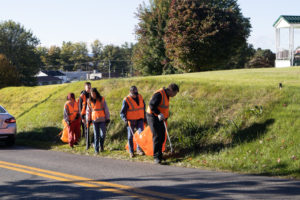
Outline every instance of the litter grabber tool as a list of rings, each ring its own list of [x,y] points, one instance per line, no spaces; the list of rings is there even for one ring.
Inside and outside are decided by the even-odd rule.
[[[171,142],[168,132],[165,120],[164,123],[163,121],[164,125],[167,135],[169,142],[171,150],[171,153],[173,153],[172,143]]]
[[[90,142],[89,139],[90,141],[89,134],[89,130],[90,128],[89,127],[90,123],[88,122],[86,122],[86,127],[85,125],[86,131],[85,130],[86,136],[85,135],[86,142],[86,150],[88,150],[90,146]]]

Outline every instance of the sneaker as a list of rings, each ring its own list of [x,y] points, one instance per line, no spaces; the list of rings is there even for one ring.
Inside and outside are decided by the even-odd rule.
[[[137,152],[137,154],[141,156],[145,154],[144,153],[143,151],[138,149]]]
[[[133,158],[134,157],[134,153],[130,153],[130,158]]]
[[[161,159],[155,158],[154,159],[154,163],[157,164],[161,164]]]

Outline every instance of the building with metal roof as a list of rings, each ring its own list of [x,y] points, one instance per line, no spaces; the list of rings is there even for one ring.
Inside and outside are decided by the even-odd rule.
[[[300,53],[298,54],[300,51],[300,49],[295,49],[294,39],[295,37],[295,29],[300,29],[300,16],[282,15],[274,22],[273,27],[275,28],[276,34],[276,54],[275,67],[280,67],[299,66],[300,64]],[[281,34],[281,30],[283,29],[289,29],[289,44],[288,48],[284,48],[282,47]]]

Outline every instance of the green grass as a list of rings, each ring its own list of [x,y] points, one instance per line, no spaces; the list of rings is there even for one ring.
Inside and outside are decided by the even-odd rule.
[[[122,100],[126,96],[131,85],[136,85],[147,103],[154,91],[175,81],[180,87],[180,92],[176,97],[171,99],[170,105],[171,115],[169,121],[169,132],[175,152],[174,154],[166,154],[167,164],[192,167],[202,167],[211,169],[277,176],[300,177],[299,147],[300,143],[300,103],[300,67],[280,69],[249,69],[195,73],[175,75],[103,80],[92,82],[92,87],[96,87],[106,99],[111,113],[111,124],[109,128],[105,146],[106,150],[102,156],[124,159],[130,159],[124,148],[127,138],[126,129],[119,116]],[[61,124],[63,108],[67,94],[72,91],[78,96],[83,87],[84,81],[76,83],[50,86],[5,88],[0,90],[0,104],[7,108],[10,113],[16,116],[18,127],[18,144],[26,145],[81,154],[93,155],[93,149],[86,151],[83,141],[73,149],[62,143],[57,135],[63,129]],[[139,156],[134,159],[150,162],[152,158]],[[279,90],[278,85],[280,81],[283,85],[283,89]]]

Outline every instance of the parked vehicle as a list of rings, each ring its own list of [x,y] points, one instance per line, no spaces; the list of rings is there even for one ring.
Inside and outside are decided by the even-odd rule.
[[[16,119],[11,115],[0,105],[0,142],[5,142],[6,145],[10,146],[14,145],[15,141],[16,133],[17,130]]]

